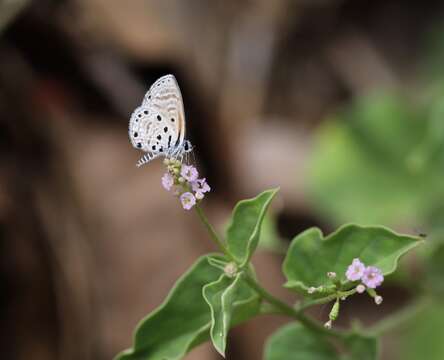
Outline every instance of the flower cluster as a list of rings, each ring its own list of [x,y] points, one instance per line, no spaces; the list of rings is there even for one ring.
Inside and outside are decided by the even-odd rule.
[[[364,284],[367,288],[374,289],[382,284],[384,277],[380,269],[374,266],[366,266],[356,257],[348,268],[346,272],[346,276],[348,280],[353,281],[361,281],[362,285],[358,285],[357,292],[363,292],[365,289]]]
[[[336,279],[336,272],[328,272],[327,277],[333,281],[336,294],[336,300],[330,312],[328,321],[323,325],[327,328],[330,329],[339,315],[340,304],[339,300],[346,300],[347,297],[355,293],[363,293],[366,291],[374,300],[377,305],[381,305],[383,298],[376,293],[375,288],[381,285],[384,279],[384,277],[381,270],[374,266],[366,266],[356,257],[347,268],[345,275],[348,280],[353,282],[357,281],[361,281],[353,290],[341,290],[342,286],[338,278]],[[310,294],[323,291],[324,287],[320,286],[321,287],[311,287],[306,290]]]
[[[185,210],[189,210],[195,206],[197,202],[203,199],[206,193],[210,191],[211,189],[205,178],[200,178],[197,169],[191,165],[182,164],[179,160],[173,159],[165,159],[164,163],[167,167],[167,171],[161,179],[162,185],[168,192],[175,188],[175,194],[179,196],[182,205]]]

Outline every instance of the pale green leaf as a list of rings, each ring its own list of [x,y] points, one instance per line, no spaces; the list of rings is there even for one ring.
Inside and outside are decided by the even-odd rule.
[[[268,340],[265,347],[264,356],[264,360],[339,360],[339,357],[334,347],[329,343],[320,335],[304,327],[300,324],[292,323],[277,330]]]
[[[266,343],[264,360],[376,360],[378,351],[377,342],[376,338],[357,334],[353,334],[343,339],[337,339],[335,340],[341,350],[341,353],[325,336],[325,335],[306,328],[300,324],[296,323],[292,323],[281,328],[274,333]]]
[[[232,315],[233,315],[233,307],[235,302],[244,301],[249,299],[241,298],[242,285],[241,274],[239,274],[233,278],[229,278],[225,275],[223,275],[216,281],[207,285],[203,289],[203,295],[209,306],[211,311],[211,326],[210,333],[213,344],[217,351],[223,356],[225,356],[225,352],[228,332],[230,328]],[[251,292],[250,298],[255,297]]]
[[[236,260],[242,266],[248,263],[258,244],[259,240],[262,222],[266,213],[267,209],[278,189],[272,189],[263,192],[254,198],[240,201],[234,208],[230,224],[227,230],[227,246],[230,253]]]

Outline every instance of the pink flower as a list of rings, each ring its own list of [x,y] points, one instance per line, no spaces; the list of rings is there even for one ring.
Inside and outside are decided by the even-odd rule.
[[[196,168],[194,166],[190,165],[182,165],[181,170],[181,176],[186,180],[190,182],[193,182],[197,180],[198,178],[198,172]]]
[[[174,179],[172,175],[168,172],[164,174],[161,180],[163,188],[164,187],[169,192],[174,184]]]
[[[203,179],[197,179],[191,183],[192,189],[197,193],[199,193],[203,194],[210,191],[211,189],[207,182],[206,183],[206,178],[201,178]]]
[[[372,266],[368,266],[365,270],[363,275],[362,277],[362,281],[368,288],[372,288],[373,289],[381,285],[384,280],[384,277],[380,269],[376,267]]]
[[[193,194],[189,192],[185,192],[180,196],[180,200],[184,209],[186,210],[190,210],[196,203],[196,199],[194,195]]]
[[[357,258],[355,258],[352,263],[348,268],[346,272],[346,276],[348,280],[352,281],[356,281],[361,279],[364,273],[365,269],[365,265]]]

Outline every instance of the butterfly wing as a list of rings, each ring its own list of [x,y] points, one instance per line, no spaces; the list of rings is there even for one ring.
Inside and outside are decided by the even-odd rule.
[[[164,109],[158,109],[144,105],[140,106],[141,107],[136,108],[131,117],[129,125],[129,137],[133,147],[148,152],[155,154],[167,152],[168,149],[172,147],[179,136],[176,128],[171,125],[169,118],[170,114]]]
[[[180,89],[174,75],[165,75],[157,80],[150,88],[146,94],[142,103],[142,106],[146,107],[155,114],[160,115],[162,119],[164,128],[160,129],[163,130],[166,126],[176,137],[171,138],[171,146],[178,146],[183,143],[185,135],[185,118],[183,101]]]

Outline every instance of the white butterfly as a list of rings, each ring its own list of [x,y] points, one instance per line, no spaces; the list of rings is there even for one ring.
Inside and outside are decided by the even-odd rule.
[[[145,153],[137,163],[137,168],[160,156],[177,158],[191,151],[193,147],[189,141],[185,139],[185,117],[182,96],[177,81],[173,75],[165,75],[157,80],[150,88],[144,97],[142,105],[135,109],[131,116],[129,124],[129,137],[133,147],[144,151]]]

